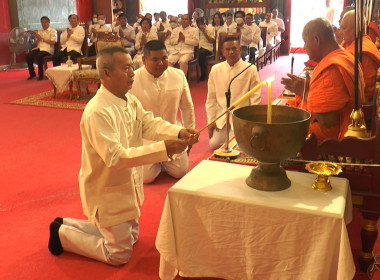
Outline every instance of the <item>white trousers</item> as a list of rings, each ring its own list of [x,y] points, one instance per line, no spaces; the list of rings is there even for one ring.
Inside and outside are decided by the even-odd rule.
[[[97,260],[112,265],[119,265],[127,263],[131,256],[133,249],[133,245],[137,242],[139,233],[139,223],[138,219],[133,220],[111,227],[101,227],[96,218],[96,227],[88,221],[70,218],[64,218],[63,223],[59,230],[59,235],[63,250]]]
[[[223,128],[222,128],[218,130],[215,129],[214,128],[212,137],[209,140],[209,144],[210,148],[214,150],[219,148],[224,144],[225,144],[227,140],[226,131],[226,125],[224,125]],[[228,139],[229,139],[234,136],[234,133],[231,127],[230,129]]]
[[[179,53],[175,54],[170,54],[168,58],[169,65],[172,66],[176,64],[178,62],[180,69],[184,72],[185,76],[187,76],[188,68],[188,62],[194,58],[194,53],[182,54]]]
[[[181,154],[174,160],[166,162],[156,163],[154,164],[144,165],[143,170],[143,182],[148,184],[153,182],[156,179],[163,169],[167,172],[166,173],[175,178],[181,178],[187,173],[189,164],[188,158],[187,151],[186,151]]]

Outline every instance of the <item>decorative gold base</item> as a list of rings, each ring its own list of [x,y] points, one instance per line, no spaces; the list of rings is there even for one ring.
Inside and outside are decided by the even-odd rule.
[[[368,138],[368,135],[366,127],[363,125],[362,125],[359,127],[354,127],[351,123],[351,126],[350,124],[346,133],[345,132],[345,137],[352,136],[350,137],[364,138]]]
[[[314,182],[312,186],[312,188],[322,192],[326,192],[331,190],[332,189],[329,178],[328,176],[318,175],[316,180]]]
[[[233,149],[227,149],[229,150],[223,149],[219,149],[215,151],[214,150],[214,155],[220,157],[238,157],[240,153],[241,152]]]
[[[326,192],[331,190],[332,188],[329,180],[329,176],[332,175],[338,175],[341,171],[342,173],[342,168],[338,164],[330,162],[326,162],[320,161],[322,162],[311,162],[307,164],[306,164],[305,168],[311,173],[317,174],[317,178],[314,182],[312,186],[312,188],[322,192]]]

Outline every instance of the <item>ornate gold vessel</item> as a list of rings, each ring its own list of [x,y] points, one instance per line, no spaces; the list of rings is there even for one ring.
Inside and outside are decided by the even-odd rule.
[[[342,172],[342,168],[338,164],[330,162],[326,162],[323,161],[319,162],[311,162],[307,164],[306,165],[305,169],[312,173],[317,174],[317,177],[312,186],[312,188],[322,192],[326,192],[331,190],[332,189],[331,184],[329,178],[329,176],[333,175],[337,175]]]

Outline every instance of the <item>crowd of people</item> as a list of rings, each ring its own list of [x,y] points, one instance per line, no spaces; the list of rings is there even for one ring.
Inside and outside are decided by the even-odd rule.
[[[226,110],[228,105],[225,94],[231,80],[247,68],[230,86],[230,102],[234,102],[260,82],[258,71],[246,58],[254,56],[251,50],[257,50],[260,43],[260,29],[253,21],[253,15],[238,11],[234,14],[213,14],[210,24],[199,10],[191,18],[189,14],[167,17],[165,12],[153,14],[156,22],[152,23],[152,14],[139,15],[136,25],[130,27],[124,14],[118,16],[119,22],[111,28],[125,41],[124,47],[108,47],[97,54],[97,68],[101,81],[101,87],[87,105],[80,123],[82,138],[82,157],[79,178],[80,193],[84,212],[89,221],[58,217],[50,225],[49,251],[58,256],[66,250],[116,266],[127,263],[138,239],[140,210],[144,200],[143,183],[151,183],[163,171],[176,178],[180,178],[186,174],[192,145],[197,144],[199,133],[195,128],[194,107],[186,77],[187,61],[193,58],[194,47],[198,46],[203,78],[205,74],[202,59],[214,51],[212,45],[221,32],[238,32],[242,36],[226,38],[221,48],[225,60],[213,66],[209,75],[205,108],[209,125],[209,144],[212,149],[217,149],[225,142],[227,130],[233,135],[226,118],[214,119]],[[302,36],[305,43],[304,48],[312,61],[317,64],[310,78],[307,72],[305,79],[291,74],[281,80],[286,89],[297,94],[292,104],[310,112],[312,116],[309,132],[315,134],[319,142],[329,138],[342,139],[348,127],[355,100],[353,39],[354,35],[354,15],[352,11],[343,14],[339,31],[344,39],[339,43],[331,23],[325,18],[314,18],[305,25]],[[380,55],[370,38],[366,36],[363,41],[363,68],[360,67],[358,100],[360,105],[372,99],[375,83],[375,74],[380,65]],[[80,55],[80,45],[84,35],[83,28],[77,25],[78,17],[72,14],[69,18],[70,27],[62,38],[65,45],[60,52],[54,55],[53,64],[58,65],[63,55]],[[267,27],[269,44],[281,40],[281,34],[285,29],[283,21],[277,18],[278,9],[273,9],[259,25]],[[36,57],[52,53],[51,46],[54,42],[54,33],[48,24],[49,19],[45,17],[40,19],[44,30],[38,32],[39,51],[32,52]],[[92,42],[96,41],[96,35],[103,26],[105,15],[97,14],[90,27]],[[239,106],[261,104],[261,91],[257,90]],[[158,41],[158,32],[163,32],[164,38]],[[170,67],[178,63],[179,68]],[[30,78],[36,75],[31,71]]]
[[[61,49],[54,54],[54,45],[57,40],[57,31],[50,27],[50,21],[47,17],[41,18],[42,29],[37,31],[37,46],[28,56],[29,70],[29,80],[36,77],[33,65],[35,57],[37,57],[39,80],[43,80],[43,56],[53,55],[53,67],[61,64],[62,59],[69,57],[75,61],[79,56],[84,55],[81,48],[84,40],[88,40],[88,56],[96,56],[95,44],[98,39],[98,33],[112,32],[122,38],[125,47],[132,56],[135,70],[143,66],[142,59],[143,48],[148,41],[160,39],[164,42],[169,55],[169,66],[177,65],[187,75],[188,62],[194,58],[195,48],[198,48],[199,55],[198,59],[201,72],[200,80],[206,80],[207,76],[206,62],[207,56],[214,54],[218,49],[219,32],[240,33],[240,44],[242,48],[241,57],[245,60],[253,61],[257,50],[264,45],[270,47],[281,40],[281,34],[285,29],[283,20],[277,17],[278,10],[274,9],[266,15],[266,20],[260,26],[269,26],[268,31],[267,42],[263,43],[261,37],[261,33],[253,14],[240,11],[233,13],[218,13],[211,15],[210,20],[206,17],[201,9],[196,9],[192,15],[188,14],[171,15],[167,16],[165,10],[158,13],[141,15],[137,15],[136,21],[132,26],[128,24],[128,19],[124,13],[119,13],[116,20],[110,25],[106,25],[106,15],[102,13],[94,14],[92,20],[88,26],[88,38],[85,38],[85,29],[79,25],[79,16],[70,14],[69,19],[70,26],[62,32],[60,39]]]

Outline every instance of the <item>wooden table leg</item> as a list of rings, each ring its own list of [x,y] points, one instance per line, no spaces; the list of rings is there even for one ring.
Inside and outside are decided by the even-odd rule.
[[[363,213],[364,220],[363,223],[361,233],[362,249],[359,256],[359,265],[361,270],[365,272],[371,264],[375,263],[374,262],[373,248],[378,236],[377,225],[378,217],[376,214],[372,215],[367,213]]]
[[[53,94],[53,98],[57,97],[56,96],[56,92],[57,90],[55,86],[53,85],[54,90]]]
[[[73,99],[73,81],[70,81],[69,85],[70,91],[70,99]]]

